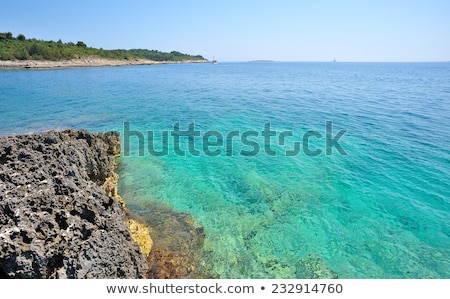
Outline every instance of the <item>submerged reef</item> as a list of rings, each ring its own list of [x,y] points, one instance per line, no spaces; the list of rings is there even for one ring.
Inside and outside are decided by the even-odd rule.
[[[117,179],[115,158],[120,152],[120,137],[116,132],[92,134],[83,130],[67,130],[62,132],[0,137],[0,278],[144,278],[148,270],[145,254],[149,254],[151,247],[151,240],[146,230],[134,222],[130,220],[131,232],[127,224],[126,211],[117,194]],[[142,242],[145,253],[134,239],[145,233],[149,238]]]
[[[213,278],[203,261],[205,254],[203,247],[206,235],[204,230],[190,214],[182,213],[174,210],[167,204],[156,202],[149,202],[135,210],[140,212],[134,215],[140,222],[145,224],[150,230],[150,233],[154,242],[150,253],[147,259],[149,267],[146,278]]]
[[[315,279],[338,279],[338,274],[333,270],[330,267],[318,254],[309,254],[308,257],[303,258],[299,260],[298,264],[296,266],[296,277],[304,279],[306,278]]]

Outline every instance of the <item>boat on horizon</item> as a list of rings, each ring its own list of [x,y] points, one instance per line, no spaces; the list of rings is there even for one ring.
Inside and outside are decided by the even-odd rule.
[[[218,62],[215,58],[215,56],[212,61],[212,64],[217,64]]]

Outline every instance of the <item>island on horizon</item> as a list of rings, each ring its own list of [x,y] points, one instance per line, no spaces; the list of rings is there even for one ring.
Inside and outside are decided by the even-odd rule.
[[[273,60],[250,60],[252,61],[248,61],[253,63],[268,62],[276,62]]]

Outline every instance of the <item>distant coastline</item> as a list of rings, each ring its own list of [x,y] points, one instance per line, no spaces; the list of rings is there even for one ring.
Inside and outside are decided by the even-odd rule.
[[[249,62],[255,63],[266,62],[276,62],[273,60],[253,60]]]
[[[171,64],[190,63],[206,63],[210,61],[206,60],[194,60],[172,61],[157,61],[139,58],[127,59],[112,59],[97,57],[85,57],[83,58],[55,61],[47,60],[0,60],[0,70],[29,69],[47,69],[68,68],[91,67],[120,66],[143,65]]]
[[[83,41],[63,43],[61,40],[55,41],[51,41],[39,40],[35,38],[26,38],[23,34],[19,34],[15,37],[11,32],[0,33],[0,69],[42,69],[59,68],[113,66],[134,65],[173,64],[174,63],[205,63],[209,61],[200,55],[191,55],[182,53],[177,51],[163,52],[157,50],[139,49],[128,49],[105,50],[102,48],[98,48],[88,47]]]

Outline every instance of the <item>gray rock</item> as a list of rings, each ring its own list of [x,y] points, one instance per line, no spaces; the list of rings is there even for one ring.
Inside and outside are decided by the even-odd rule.
[[[143,278],[148,268],[146,261],[123,221],[124,213],[115,197],[108,197],[101,187],[113,173],[115,168],[115,157],[120,151],[120,139],[117,133],[92,134],[86,131],[67,130],[62,132],[51,132],[40,134],[0,137],[0,278]]]

